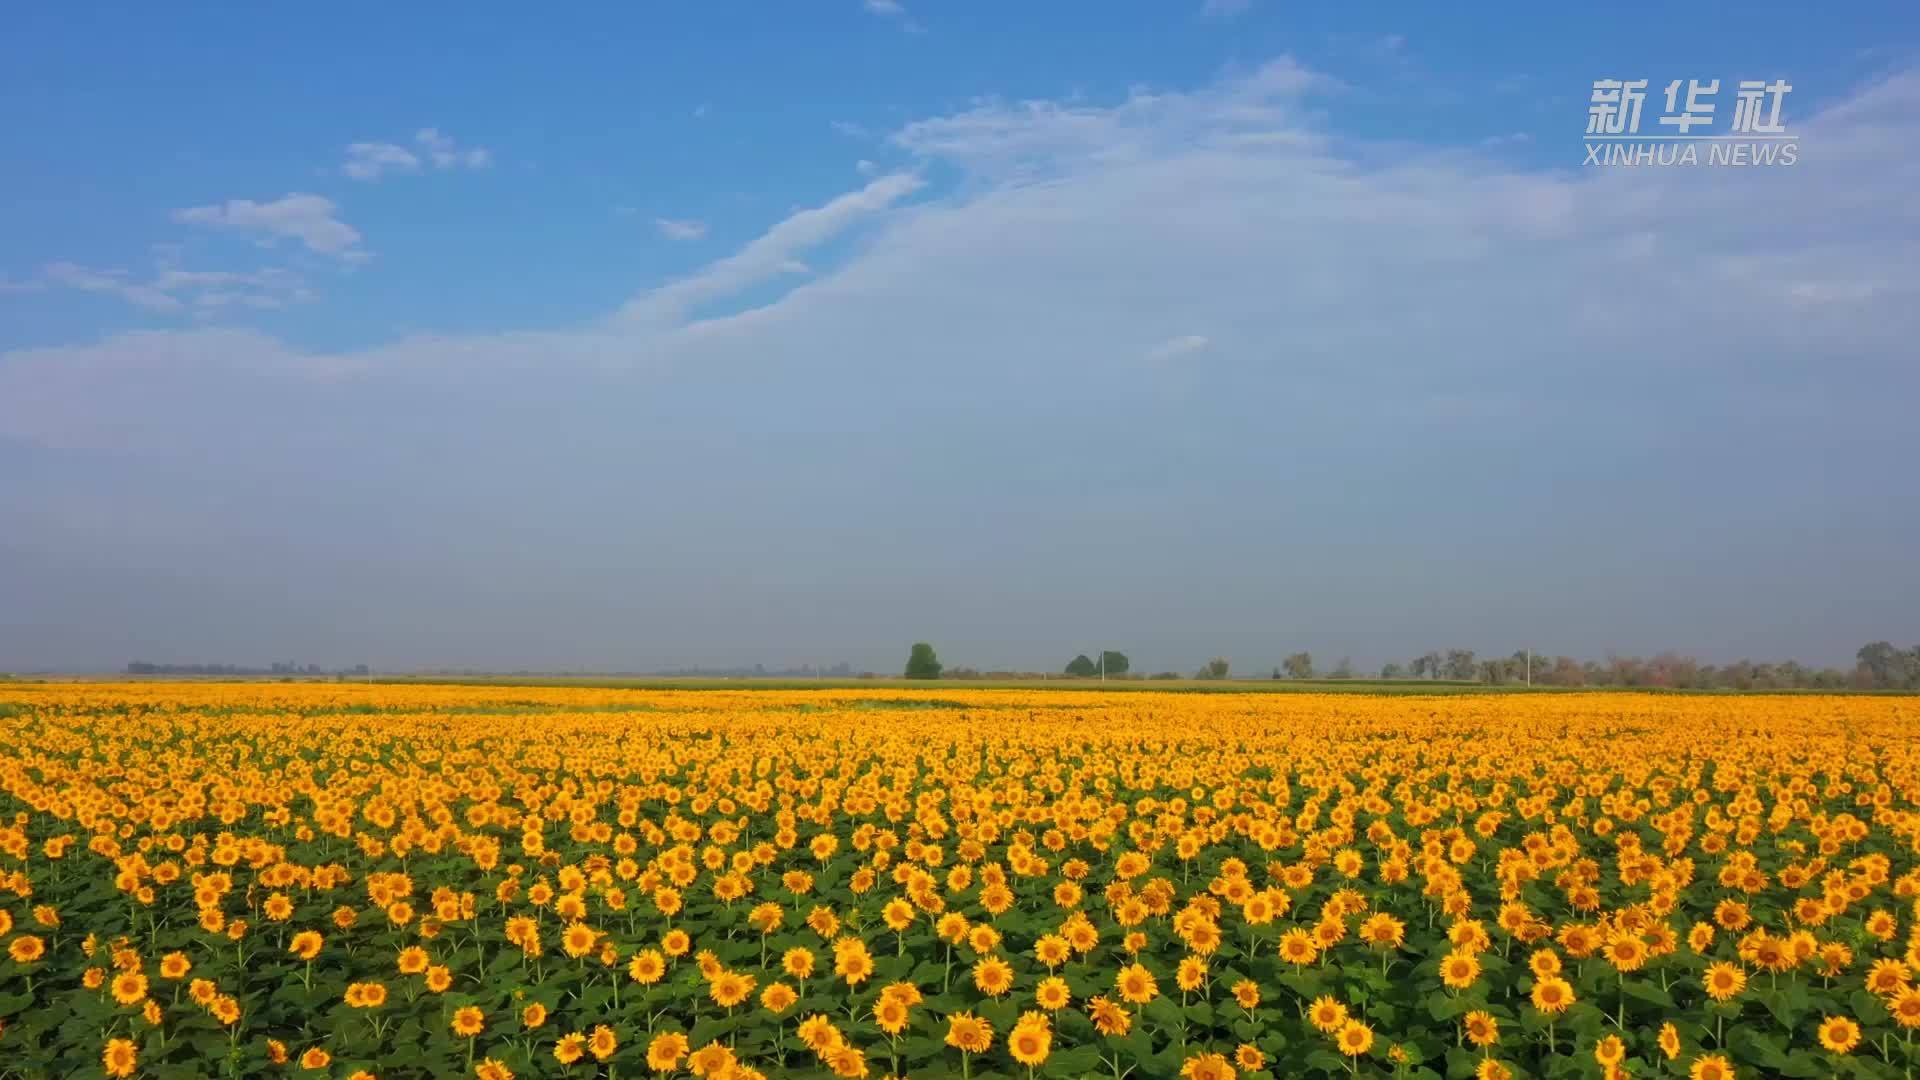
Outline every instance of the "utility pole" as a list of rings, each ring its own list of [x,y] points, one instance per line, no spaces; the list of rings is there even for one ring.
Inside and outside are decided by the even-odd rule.
[[[1100,674],[1100,679],[1104,684],[1105,679],[1104,660],[1105,654],[1105,650],[1102,650],[1100,654],[1099,668]]]
[[[1526,650],[1526,686],[1531,687],[1531,651],[1529,646]]]

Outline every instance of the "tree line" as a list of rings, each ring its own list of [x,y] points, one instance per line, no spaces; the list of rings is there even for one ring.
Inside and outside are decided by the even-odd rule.
[[[1859,648],[1852,669],[1808,666],[1797,661],[1739,661],[1717,665],[1669,651],[1647,657],[1610,655],[1600,661],[1517,650],[1508,656],[1484,657],[1465,647],[1428,651],[1405,662],[1387,662],[1377,673],[1381,680],[1441,680],[1501,685],[1578,686],[1722,690],[1812,689],[1920,690],[1920,644],[1904,649],[1881,640]],[[1175,671],[1150,675],[1134,672],[1127,656],[1116,650],[1102,650],[1096,657],[1079,653],[1065,666],[1063,674],[1079,678],[1177,679]],[[1045,672],[980,672],[965,668],[944,670],[930,643],[914,644],[905,672],[907,678],[1045,678]],[[1323,671],[1308,651],[1293,653],[1271,669],[1270,679],[1349,679],[1362,677],[1347,657]],[[1231,662],[1217,656],[1191,675],[1194,679],[1219,680],[1230,677]]]

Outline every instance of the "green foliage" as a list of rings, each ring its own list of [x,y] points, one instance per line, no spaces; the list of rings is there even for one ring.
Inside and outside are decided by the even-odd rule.
[[[923,641],[912,646],[904,674],[906,678],[923,680],[938,679],[943,669],[932,645]]]

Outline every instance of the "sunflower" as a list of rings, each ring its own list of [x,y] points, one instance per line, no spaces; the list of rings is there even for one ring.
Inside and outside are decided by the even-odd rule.
[[[45,955],[46,947],[42,939],[34,935],[22,935],[15,938],[9,946],[9,955],[14,962],[23,965],[35,963]]]
[[[458,1036],[470,1038],[477,1036],[485,1027],[484,1013],[476,1006],[466,1006],[455,1010],[449,1022],[451,1030]]]
[[[999,997],[1009,992],[1013,982],[1013,971],[1009,964],[997,957],[988,957],[976,963],[972,970],[972,978],[975,986],[982,992],[991,997]]]
[[[1831,1016],[1823,1019],[1817,1030],[1818,1038],[1822,1047],[1832,1053],[1839,1055],[1849,1054],[1861,1041],[1861,1031],[1857,1023],[1849,1017],[1841,1016]]]
[[[319,954],[324,942],[322,935],[315,931],[307,930],[295,933],[289,941],[288,952],[304,961],[311,961]]]
[[[1688,1072],[1688,1080],[1735,1080],[1736,1074],[1733,1067],[1726,1057],[1717,1054],[1699,1056],[1693,1063]]]
[[[1537,979],[1541,979],[1558,975],[1562,968],[1560,956],[1550,948],[1541,948],[1531,954],[1528,962],[1530,970]]]
[[[553,1052],[555,1058],[562,1066],[569,1066],[581,1059],[585,1052],[586,1036],[578,1031],[563,1036],[556,1042]]]
[[[1656,1042],[1663,1055],[1670,1061],[1678,1057],[1682,1047],[1678,1030],[1672,1022],[1665,1022],[1659,1030]]]
[[[1372,1047],[1374,1040],[1374,1033],[1369,1026],[1357,1020],[1349,1019],[1339,1030],[1336,1040],[1341,1053],[1351,1057],[1356,1057],[1366,1054]]]
[[[1057,1011],[1065,1008],[1071,1003],[1072,997],[1070,988],[1065,980],[1056,976],[1050,976],[1041,980],[1035,990],[1035,1001],[1042,1008],[1049,1011]]]
[[[749,996],[755,987],[757,981],[754,976],[722,970],[709,984],[709,993],[713,1000],[723,1008],[731,1008],[739,1004]]]
[[[1308,1018],[1311,1024],[1320,1031],[1331,1034],[1341,1029],[1348,1019],[1348,1011],[1344,1005],[1329,996],[1322,996],[1312,1002],[1308,1010]]]
[[[1456,950],[1449,953],[1441,960],[1440,970],[1444,984],[1451,989],[1462,990],[1469,988],[1476,982],[1481,972],[1481,967],[1478,957],[1470,952]]]
[[[1497,1019],[1483,1010],[1474,1010],[1467,1013],[1463,1019],[1463,1027],[1466,1038],[1476,1047],[1486,1047],[1497,1043],[1499,1039],[1499,1027]]]
[[[1646,944],[1637,936],[1630,934],[1622,934],[1614,937],[1604,948],[1604,956],[1617,971],[1624,973],[1638,971],[1644,966],[1648,954]]]
[[[1110,1036],[1124,1036],[1131,1030],[1134,1016],[1124,1008],[1103,995],[1097,995],[1088,1002],[1088,1011],[1094,1022],[1096,1029],[1100,1034]]]
[[[1716,1002],[1724,1002],[1739,994],[1744,989],[1747,980],[1745,974],[1738,966],[1725,962],[1716,962],[1708,967],[1702,974],[1702,981],[1706,994]]]
[[[1158,996],[1157,984],[1151,972],[1142,965],[1137,962],[1119,970],[1115,979],[1115,986],[1122,999],[1133,1004],[1145,1004]]]
[[[1894,994],[1912,984],[1913,976],[1911,968],[1902,959],[1882,958],[1874,962],[1866,977],[1866,986],[1872,993],[1883,996]]]
[[[909,1009],[900,999],[882,994],[873,1004],[872,1012],[876,1025],[887,1035],[898,1035],[905,1027],[909,1018]]]
[[[1234,1080],[1236,1073],[1224,1055],[1216,1053],[1202,1053],[1184,1059],[1179,1075],[1186,1080]]]
[[[1574,1003],[1576,999],[1572,986],[1564,979],[1555,976],[1542,979],[1536,982],[1531,992],[1531,1002],[1536,1009],[1551,1015],[1556,1015],[1564,1011]]]
[[[138,972],[123,972],[112,979],[111,992],[116,1002],[123,1006],[130,1006],[138,1004],[146,998],[148,989],[148,981],[145,975]]]
[[[134,1072],[138,1061],[136,1044],[132,1040],[124,1038],[111,1038],[105,1044],[102,1054],[102,1065],[107,1075],[116,1078],[130,1077]]]
[[[1189,993],[1198,990],[1207,977],[1208,972],[1207,963],[1196,956],[1183,957],[1176,969],[1176,985],[1181,991]]]
[[[1380,912],[1372,915],[1362,922],[1360,928],[1360,937],[1374,948],[1385,949],[1396,948],[1403,944],[1405,936],[1405,926],[1402,921],[1384,912]]]
[[[594,929],[580,922],[575,922],[568,925],[562,933],[561,942],[563,951],[570,957],[578,959],[594,949],[598,936]]]
[[[983,1053],[992,1046],[992,1028],[988,1022],[968,1012],[958,1012],[948,1018],[949,1024],[945,1039],[945,1044],[968,1054]]]
[[[618,1039],[613,1029],[606,1025],[598,1025],[593,1030],[587,1044],[588,1050],[597,1061],[605,1061],[617,1051]]]
[[[657,1072],[670,1072],[677,1069],[682,1058],[691,1051],[686,1035],[676,1032],[671,1032],[655,1036],[648,1045],[646,1056],[648,1067]]]
[[[1044,1063],[1050,1052],[1052,1036],[1050,1024],[1041,1013],[1029,1012],[1024,1014],[1009,1032],[1007,1044],[1010,1055],[1019,1063],[1032,1068]]]

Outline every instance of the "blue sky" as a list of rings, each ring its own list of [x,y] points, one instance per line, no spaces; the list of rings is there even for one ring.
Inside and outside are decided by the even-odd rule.
[[[1920,36],[1907,6],[1574,9],[1245,3],[968,5],[623,5],[535,14],[510,6],[341,5],[308,17],[251,6],[44,7],[12,13],[1,49],[0,510],[0,583],[24,600],[0,615],[0,668],[200,659],[608,667],[767,661],[891,665],[900,640],[931,636],[961,663],[1034,666],[1106,643],[1132,648],[1147,666],[1189,668],[1217,652],[1258,668],[1299,647],[1371,663],[1438,646],[1775,654],[1838,662],[1871,637],[1917,638],[1910,428]],[[1582,170],[1581,137],[1592,80],[1610,77],[1674,79],[1732,82],[1784,77],[1803,159],[1796,169]]]

